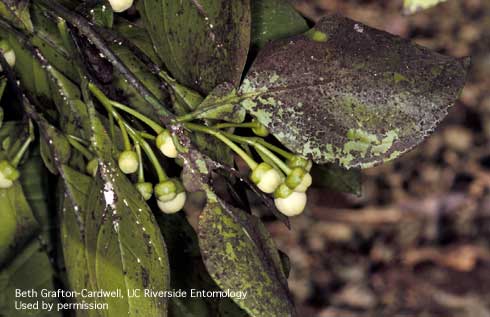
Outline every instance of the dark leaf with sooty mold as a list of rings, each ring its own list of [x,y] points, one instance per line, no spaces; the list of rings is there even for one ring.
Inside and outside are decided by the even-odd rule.
[[[184,1],[162,0],[144,0],[145,15],[147,22],[147,30],[153,42],[159,56],[175,79],[179,82],[202,93],[207,94],[218,85],[224,82],[230,82],[237,85],[240,81],[247,56],[250,40],[250,5],[249,0],[192,0]]]
[[[260,52],[242,85],[241,92],[247,99],[242,102],[243,106],[262,123],[267,126],[273,135],[292,151],[310,158],[319,164],[336,162],[346,168],[359,167],[366,168],[397,157],[421,142],[446,115],[449,107],[457,98],[465,82],[466,68],[465,62],[435,53],[397,37],[343,17],[334,15],[323,18],[310,32],[271,43]]]
[[[199,224],[199,243],[207,269],[217,284],[224,290],[247,291],[247,297],[241,300],[235,299],[236,303],[253,317],[279,317],[294,316],[294,310],[287,286],[286,278],[278,252],[273,241],[259,218],[232,207],[221,201],[219,202],[209,202],[200,217]]]

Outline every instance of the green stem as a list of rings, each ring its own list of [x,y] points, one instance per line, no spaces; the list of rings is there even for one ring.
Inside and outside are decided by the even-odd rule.
[[[291,169],[280,159],[270,150],[275,150],[287,158],[292,157],[293,155],[267,142],[262,139],[253,137],[253,138],[237,136],[229,133],[224,132],[224,135],[230,139],[240,143],[244,143],[252,146],[268,157],[287,175],[291,172]]]
[[[156,137],[153,135],[145,132],[141,132],[140,130],[140,136],[144,138],[145,139],[152,141],[155,141]]]
[[[133,116],[146,124],[158,134],[159,134],[165,129],[162,127],[157,123],[144,115],[129,107],[115,101],[111,101],[112,106],[121,110]]]
[[[185,127],[195,131],[201,132],[212,135],[224,143],[229,147],[243,159],[252,170],[256,168],[258,164],[241,148],[225,136],[223,132],[215,129],[197,124],[191,123],[185,123]]]
[[[7,79],[5,78],[1,78],[0,76],[0,101],[2,97],[7,84]]]
[[[249,122],[245,123],[222,123],[214,125],[213,128],[217,129],[234,128],[255,128],[259,127],[259,124],[255,122]]]
[[[31,120],[29,120],[29,135],[20,148],[14,157],[11,161],[11,164],[13,167],[17,167],[28,148],[30,144],[34,139],[34,129],[33,124]]]
[[[150,145],[143,139],[140,136],[138,132],[133,129],[130,125],[126,123],[126,127],[129,132],[131,136],[141,147],[149,159],[155,169],[156,172],[160,183],[164,182],[164,181],[168,180],[168,176],[166,174],[154,152]]]
[[[116,137],[115,127],[114,120],[114,115],[113,117],[112,112],[109,112],[108,116],[109,122],[109,128],[111,140],[113,143]]]
[[[125,151],[131,151],[132,149],[131,144],[126,127],[121,117],[113,110],[112,102],[98,87],[91,83],[88,83],[89,89],[94,95],[102,104],[113,117],[117,121],[120,128],[123,139],[123,143]]]
[[[238,104],[247,99],[256,97],[260,95],[260,92],[254,92],[250,93],[242,94],[228,97],[215,104],[208,106],[203,107],[199,107],[191,113],[185,114],[174,119],[176,122],[180,122],[182,123],[189,122],[194,120],[199,119],[200,115],[204,113],[220,107],[229,104]]]
[[[138,166],[138,183],[144,183],[145,181],[143,164],[142,159],[141,147],[139,142],[138,140],[134,140],[136,151],[136,152],[138,156],[139,165]]]
[[[70,144],[71,145],[77,150],[88,160],[94,159],[92,158],[94,157],[92,154],[86,147],[79,142],[79,138],[69,135],[67,137]]]

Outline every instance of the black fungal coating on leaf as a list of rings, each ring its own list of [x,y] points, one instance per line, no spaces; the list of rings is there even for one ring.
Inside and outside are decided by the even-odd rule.
[[[202,93],[207,94],[218,85],[224,82],[239,83],[246,60],[250,41],[250,5],[249,0],[228,1],[192,0],[183,1],[153,0],[145,0],[144,5],[149,24],[148,31],[154,43],[159,56],[174,77],[181,83]]]
[[[279,316],[277,317],[295,316],[293,305],[288,291],[286,278],[279,255],[272,239],[259,219],[240,210],[232,207],[221,201],[218,203],[208,203],[200,217],[199,224],[199,243],[207,270],[219,286],[224,289],[247,291],[247,298],[243,300],[237,300],[237,304],[252,316],[262,317]]]
[[[445,116],[448,108],[458,96],[465,82],[466,68],[462,61],[438,54],[382,31],[371,28],[344,17],[334,16],[325,17],[310,31],[304,34],[271,43],[262,50],[242,85],[241,92],[256,97],[242,104],[264,124],[288,148],[311,158],[318,163],[323,163],[336,161],[345,167],[368,167],[389,159],[393,159],[421,142]]]

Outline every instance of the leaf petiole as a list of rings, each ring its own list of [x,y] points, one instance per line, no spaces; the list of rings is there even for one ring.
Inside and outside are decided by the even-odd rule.
[[[184,123],[184,126],[188,129],[209,134],[215,137],[224,143],[245,161],[248,166],[253,170],[258,166],[258,163],[241,148],[232,141],[221,131],[205,126],[197,124],[191,123]]]
[[[32,122],[33,121],[29,119],[28,124],[28,132],[29,134],[27,138],[24,142],[21,147],[10,162],[13,167],[17,167],[22,159],[22,158],[26,152],[29,146],[34,140],[35,139],[34,132],[34,127]]]
[[[162,132],[165,129],[162,127],[157,123],[144,115],[129,107],[115,101],[110,101],[112,106],[125,112],[140,120],[141,121],[146,124],[153,130],[158,134]]]
[[[82,140],[76,137],[71,135],[67,135],[67,138],[71,146],[72,146],[83,155],[86,159],[90,161],[91,160],[95,157],[94,156],[82,143]]]

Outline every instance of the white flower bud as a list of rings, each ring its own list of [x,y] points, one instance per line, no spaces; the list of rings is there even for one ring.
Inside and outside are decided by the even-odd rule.
[[[279,186],[282,182],[282,178],[281,173],[276,170],[276,169],[273,168],[265,172],[261,179],[257,184],[258,188],[265,193],[273,193]]]
[[[130,8],[133,4],[133,0],[109,0],[109,2],[111,6],[113,11],[117,13],[123,12]]]
[[[165,131],[161,133],[157,136],[156,143],[157,146],[164,156],[171,158],[177,158],[178,156],[178,152],[173,141],[171,134],[166,130]]]
[[[277,208],[280,212],[289,217],[296,216],[302,213],[306,206],[307,199],[307,195],[303,192],[293,192],[285,198],[276,197],[274,201]]]
[[[185,204],[186,200],[186,192],[182,192],[178,194],[177,194],[174,199],[170,200],[171,201],[163,202],[157,199],[157,203],[161,211],[167,214],[171,214],[176,213],[181,210],[182,210]]]
[[[7,189],[9,188],[13,185],[13,181],[9,179],[6,178],[3,174],[4,173],[0,173],[0,189]]]
[[[14,67],[16,63],[16,56],[14,50],[12,50],[6,41],[1,41],[0,44],[0,53],[2,53],[4,58],[9,66],[12,67]],[[0,64],[0,71],[2,71],[2,67]]]

